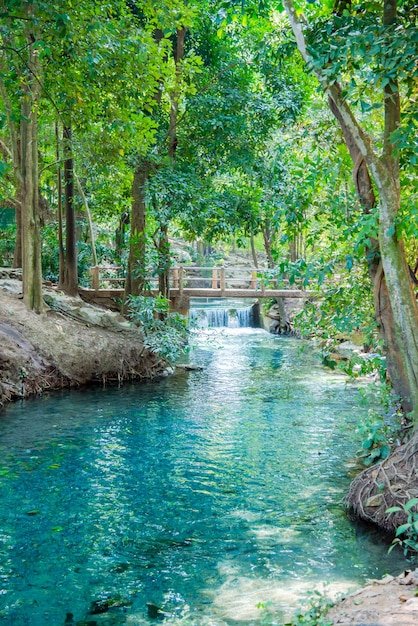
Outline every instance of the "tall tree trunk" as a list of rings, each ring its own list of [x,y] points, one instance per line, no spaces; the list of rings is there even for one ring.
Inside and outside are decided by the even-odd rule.
[[[59,129],[58,121],[56,122],[55,127],[56,152],[57,166],[57,207],[58,229],[59,266],[59,277],[58,284],[61,285],[64,283],[65,271],[65,259],[63,235],[63,226],[62,203],[62,172],[60,163],[61,157],[60,152]]]
[[[38,137],[37,112],[41,89],[39,60],[37,52],[34,48],[35,38],[34,33],[28,32],[28,69],[23,86],[23,93],[21,109],[22,116],[21,125],[21,157],[22,191],[21,216],[23,297],[26,307],[38,313],[42,312],[44,308],[42,289],[41,245],[39,209],[38,162]],[[32,15],[34,5],[28,5],[27,10],[28,15]]]
[[[184,43],[187,29],[183,27],[176,30],[176,39],[174,51],[174,59],[176,70],[174,89],[170,96],[170,116],[168,134],[168,158],[174,166],[174,164],[178,141],[177,136],[177,129],[182,71],[181,63],[184,55]],[[159,267],[159,291],[163,297],[169,298],[169,271],[171,262],[170,255],[170,246],[168,238],[168,225],[161,222],[159,232],[159,241],[157,249],[159,259],[158,263]]]
[[[170,257],[170,246],[168,238],[168,228],[167,224],[161,224],[159,229],[158,258],[159,268],[158,272],[159,280],[159,291],[162,296],[169,299],[169,279]]]
[[[26,307],[39,313],[44,309],[42,293],[41,246],[39,212],[38,175],[37,124],[37,113],[31,95],[28,90],[27,97],[23,99],[22,112],[22,166],[23,182],[21,215],[22,239],[22,259],[23,293],[24,300]]]
[[[17,201],[15,210],[16,226],[16,233],[15,246],[13,260],[13,268],[22,268],[22,201],[23,191],[19,185],[16,194],[16,199]]]
[[[265,220],[264,224],[262,226],[262,231],[264,246],[267,258],[268,266],[270,269],[274,268],[274,260],[272,255],[271,244],[271,231],[270,224],[269,220]]]
[[[72,153],[72,131],[71,126],[64,126],[63,131],[64,159],[64,181],[65,203],[66,229],[65,263],[64,282],[60,286],[66,294],[73,296],[78,295],[78,280],[77,251],[76,242],[77,244],[74,187],[74,165]]]
[[[146,160],[141,162],[135,167],[132,189],[131,226],[130,243],[127,272],[125,287],[124,300],[126,301],[129,295],[138,295],[142,293],[145,284],[146,262],[146,219],[145,186],[147,181],[152,171],[152,163]]]
[[[250,238],[250,242],[252,257],[255,269],[259,267],[258,262],[258,260],[255,245],[255,238],[253,233],[251,233]]]
[[[77,184],[77,188],[82,199],[83,204],[85,208],[86,213],[89,227],[90,239],[92,251],[92,262],[94,266],[97,266],[98,262],[97,258],[95,237],[94,232],[93,223],[90,210],[87,199],[80,181],[77,175],[74,170],[73,175]]]

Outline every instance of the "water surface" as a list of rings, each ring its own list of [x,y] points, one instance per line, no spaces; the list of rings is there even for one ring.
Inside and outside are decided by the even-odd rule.
[[[340,504],[349,482],[347,466],[359,444],[355,430],[359,416],[368,409],[361,407],[358,389],[341,376],[324,370],[309,345],[294,340],[278,338],[256,329],[231,329],[201,334],[190,360],[204,366],[203,371],[182,372],[156,383],[56,394],[10,406],[0,416],[1,501],[0,526],[0,616],[3,624],[39,626],[64,624],[67,614],[98,624],[154,624],[146,603],[154,603],[164,611],[166,623],[211,626],[262,624],[264,602],[275,616],[273,623],[282,624],[302,595],[322,581],[344,590],[387,572],[398,572],[403,566],[395,554],[387,556],[387,546],[379,536],[349,523]]]

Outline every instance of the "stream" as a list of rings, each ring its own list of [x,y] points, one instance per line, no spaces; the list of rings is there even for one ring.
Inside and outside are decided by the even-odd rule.
[[[190,372],[179,370],[170,378],[140,385],[55,393],[9,406],[0,415],[0,621],[10,626],[152,624],[162,619],[169,625],[223,626],[285,623],[307,593],[326,584],[329,592],[347,591],[364,583],[366,579],[401,571],[405,561],[396,553],[387,554],[388,544],[376,531],[348,521],[341,501],[349,484],[351,461],[361,443],[356,428],[359,419],[368,409],[361,401],[361,384],[350,384],[344,376],[325,370],[310,343],[273,336],[259,329],[237,327],[199,331],[188,359],[204,369]]]

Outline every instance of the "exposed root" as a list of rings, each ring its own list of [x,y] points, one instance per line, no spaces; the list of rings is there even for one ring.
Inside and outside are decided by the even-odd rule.
[[[371,522],[388,531],[394,531],[398,526],[406,521],[406,514],[402,511],[390,514],[386,513],[387,509],[393,506],[401,506],[414,497],[418,497],[418,475],[417,468],[418,446],[418,436],[414,436],[411,440],[395,449],[393,453],[386,459],[378,464],[366,469],[357,476],[352,483],[346,498],[349,509],[358,517]]]

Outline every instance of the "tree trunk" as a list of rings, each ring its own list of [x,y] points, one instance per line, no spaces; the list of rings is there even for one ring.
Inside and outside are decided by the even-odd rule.
[[[70,126],[63,127],[64,156],[64,180],[65,202],[66,230],[66,238],[65,261],[64,282],[60,286],[65,293],[72,296],[78,295],[78,274],[76,241],[77,243],[74,189],[74,165],[72,153],[72,130]]]
[[[393,315],[393,327],[398,345],[399,354],[402,360],[409,388],[409,396],[415,424],[418,424],[418,309],[408,266],[406,261],[403,242],[398,240],[395,231],[395,218],[399,209],[400,198],[396,188],[392,188],[390,181],[378,178],[376,181],[379,187],[380,199],[379,241],[383,268]],[[388,178],[386,174],[381,178]]]
[[[61,285],[64,283],[65,271],[65,260],[63,236],[62,201],[62,174],[60,162],[59,128],[57,121],[55,127],[56,150],[57,168],[57,194],[58,198],[57,205],[58,231],[59,262],[59,277],[58,284]]]
[[[168,238],[168,227],[165,223],[160,225],[158,248],[158,256],[159,268],[158,272],[159,280],[159,291],[162,296],[168,299],[170,294],[169,281],[170,255],[170,246]]]
[[[88,221],[90,237],[91,246],[92,250],[92,260],[93,266],[97,266],[98,262],[97,258],[95,238],[94,232],[93,223],[90,210],[89,205],[80,181],[77,175],[74,170],[73,175],[75,179],[79,193],[82,199],[83,205],[84,205]]]
[[[17,201],[15,210],[16,224],[16,234],[14,254],[13,261],[13,268],[22,268],[22,200],[23,190],[21,190],[19,184],[19,188],[16,193],[16,199]]]
[[[147,181],[152,171],[152,163],[148,161],[143,161],[135,167],[132,189],[131,225],[130,244],[126,282],[125,286],[124,301],[130,295],[137,295],[141,294],[145,285],[146,269],[146,219],[145,186]]]
[[[409,384],[400,350],[399,342],[394,331],[394,320],[382,264],[380,258],[379,241],[371,239],[371,247],[366,248],[366,258],[368,263],[370,276],[374,287],[374,303],[375,317],[387,350],[387,370],[395,392],[401,399],[403,408],[407,413],[412,409]],[[333,100],[329,98],[330,109],[339,123],[348,149],[354,165],[353,172],[353,177],[357,195],[361,205],[366,213],[370,213],[375,209],[376,200],[368,168],[364,158],[358,148],[349,129],[344,122]]]
[[[255,247],[254,234],[251,233],[250,237],[250,241],[252,257],[255,269],[256,268],[258,268],[258,260],[256,251]]]
[[[267,258],[269,268],[274,268],[274,260],[272,255],[271,246],[271,233],[270,224],[268,220],[266,220],[262,227],[262,231],[264,246]]]
[[[33,32],[28,32],[28,66],[30,70],[22,87],[23,91],[21,110],[22,117],[21,124],[21,157],[22,191],[21,216],[23,296],[26,307],[39,313],[44,310],[42,286],[41,247],[39,209],[37,112],[41,88],[38,55],[33,46],[35,39]],[[32,12],[34,6],[30,5],[27,8],[28,14]]]

